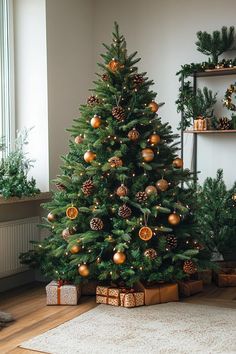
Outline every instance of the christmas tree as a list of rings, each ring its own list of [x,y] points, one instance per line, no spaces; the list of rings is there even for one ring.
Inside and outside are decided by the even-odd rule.
[[[46,225],[52,234],[41,243],[35,245],[35,249],[21,256],[22,262],[40,267],[43,273],[53,278],[68,280],[79,283],[87,279],[97,279],[102,282],[123,283],[129,287],[139,280],[152,281],[171,281],[182,279],[195,272],[205,262],[202,258],[201,253],[195,238],[196,230],[193,224],[193,217],[189,203],[192,191],[181,186],[192,178],[188,170],[183,169],[183,162],[178,156],[178,143],[168,123],[163,124],[157,113],[160,106],[154,101],[156,94],[149,88],[154,83],[146,77],[146,72],[139,73],[136,65],[139,60],[134,53],[128,56],[124,37],[120,34],[116,22],[111,46],[103,44],[107,51],[102,56],[104,62],[99,65],[101,72],[94,84],[93,95],[88,98],[87,103],[80,108],[80,117],[76,119],[70,131],[73,138],[70,142],[70,151],[63,159],[62,171],[55,181],[57,188],[50,203],[46,204],[46,208],[50,211]]]

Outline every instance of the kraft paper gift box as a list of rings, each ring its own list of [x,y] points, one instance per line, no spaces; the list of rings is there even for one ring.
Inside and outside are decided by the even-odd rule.
[[[141,306],[145,305],[144,304],[144,292],[137,292],[133,290],[121,290],[120,297],[120,305],[124,307],[131,308]]]
[[[81,291],[80,286],[76,285],[66,284],[59,281],[59,282],[55,281],[51,281],[46,287],[47,301],[47,305],[77,305],[79,299],[81,295]]]
[[[202,291],[203,289],[203,281],[201,280],[188,280],[184,281],[179,281],[178,283],[179,287],[179,291],[180,295],[187,297],[198,293]]]
[[[179,300],[178,289],[178,284],[174,283],[175,284],[169,283],[164,283],[152,285],[146,284],[140,282],[136,284],[135,289],[144,292],[145,304],[146,305],[152,305],[161,303],[174,302]]]
[[[105,304],[116,306],[119,306],[120,304],[120,289],[118,288],[106,286],[97,286],[96,291],[96,303]]]
[[[219,272],[214,272],[213,278],[215,282],[218,287],[236,287],[236,268],[223,268],[218,271]]]

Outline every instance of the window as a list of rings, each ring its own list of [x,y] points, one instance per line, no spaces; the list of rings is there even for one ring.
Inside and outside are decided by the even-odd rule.
[[[12,14],[13,16],[12,0],[0,0],[0,137],[4,137],[4,140],[6,148],[4,154],[8,154],[11,147],[11,144],[15,135],[15,125],[14,102],[14,75],[13,52],[13,21]]]

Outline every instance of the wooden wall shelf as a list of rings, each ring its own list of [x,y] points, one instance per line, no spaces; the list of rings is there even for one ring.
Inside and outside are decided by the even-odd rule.
[[[232,68],[213,69],[200,72],[196,72],[192,75],[194,76],[197,77],[213,77],[229,75],[235,75],[236,73],[236,67],[234,67]]]
[[[7,199],[6,199],[1,196],[0,197],[0,205],[3,205],[17,203],[34,202],[41,202],[46,201],[51,199],[52,193],[50,192],[41,192],[41,193],[34,195],[36,196],[28,197],[24,197],[20,198],[16,197],[11,197]]]
[[[236,130],[207,130],[203,131],[193,130],[185,130],[184,133],[197,134],[220,134],[224,133],[222,134],[229,133],[236,133]]]

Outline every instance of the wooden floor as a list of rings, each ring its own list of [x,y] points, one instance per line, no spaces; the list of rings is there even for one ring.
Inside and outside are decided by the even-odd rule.
[[[78,306],[45,306],[45,289],[43,285],[35,283],[28,286],[0,294],[0,310],[12,313],[16,319],[14,323],[0,331],[0,354],[7,353],[21,354],[26,353],[38,353],[35,351],[26,350],[18,347],[22,342],[59,325],[91,309],[96,306],[94,297],[83,297]],[[232,288],[218,288],[213,285],[204,288],[203,292],[197,295],[181,300],[188,303],[203,304],[230,308],[236,309],[236,287]]]

